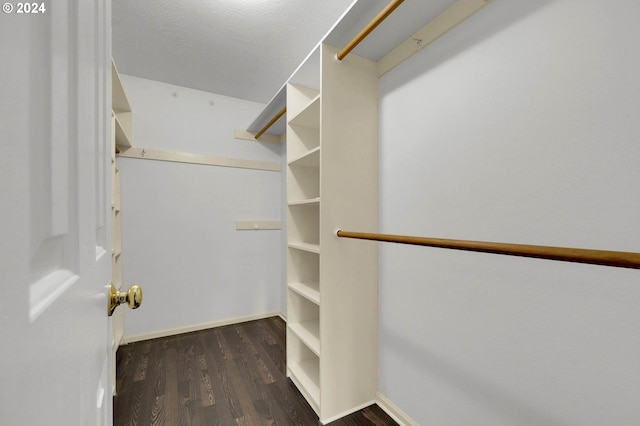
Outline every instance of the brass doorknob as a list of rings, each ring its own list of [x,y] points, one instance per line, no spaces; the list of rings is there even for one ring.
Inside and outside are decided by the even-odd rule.
[[[115,287],[111,282],[108,286],[107,307],[108,316],[112,316],[115,309],[119,304],[126,303],[131,309],[135,309],[139,307],[142,301],[142,288],[138,285],[134,284],[125,292],[117,291]]]

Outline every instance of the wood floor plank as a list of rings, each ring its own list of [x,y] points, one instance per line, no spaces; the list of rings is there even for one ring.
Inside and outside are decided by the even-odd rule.
[[[219,352],[223,360],[229,360],[233,358],[232,354],[223,336],[223,330],[227,327],[220,327],[213,330],[215,337],[215,342],[217,343]]]
[[[148,355],[144,354],[138,362],[136,366],[136,371],[135,371],[133,380],[136,381],[141,381],[146,379],[146,376],[148,364]]]
[[[225,423],[221,423],[218,414],[217,407],[215,405],[207,407],[198,407],[198,417],[193,417],[194,421],[193,420],[192,426],[223,426]]]
[[[120,390],[115,400],[118,401],[118,409],[114,411],[114,425],[121,425],[126,426],[138,424],[141,408],[142,410],[142,400],[144,383],[140,382],[132,383]]]
[[[249,357],[254,348],[249,347],[238,332],[237,327],[233,326],[223,328],[222,333],[225,340],[232,353],[232,359],[225,362],[225,368],[229,373],[233,385],[240,404],[242,408],[242,416],[236,420],[250,423],[248,424],[263,425],[272,424],[270,412],[264,413],[265,417],[259,415],[255,407],[254,401],[259,399],[259,393],[256,387],[256,380],[260,380],[260,375],[254,363],[249,361]]]
[[[182,395],[188,400],[188,405],[201,405],[201,389],[198,383],[197,370],[195,366],[194,351],[194,347],[195,341],[191,341],[189,345],[179,349],[179,361],[178,366],[180,377],[186,385],[184,387],[186,393]]]
[[[137,381],[145,385],[141,386],[142,392],[141,404],[140,408],[139,417],[136,424],[141,425],[150,425],[153,413],[153,408],[156,403],[156,389],[155,384],[156,374],[159,368],[162,368],[162,364],[159,358],[161,341],[152,341],[148,346],[142,345],[143,350],[147,350],[146,355],[146,363],[144,379]],[[152,378],[149,380],[146,378]]]
[[[255,345],[259,356],[256,360],[260,369],[267,368],[263,373],[266,382],[269,383],[285,376],[286,364],[285,353],[284,349],[284,339],[282,345],[278,344],[271,344],[269,339],[265,337],[266,332],[265,328],[260,326],[262,322],[258,321],[254,324],[248,324],[247,327],[252,327],[253,330],[259,330],[252,336],[258,336],[258,344]]]
[[[211,369],[210,374],[214,384],[213,389],[216,402],[216,408],[220,425],[231,424],[235,424],[235,419],[241,416],[240,404],[236,395],[235,391],[230,384],[228,374],[225,370],[225,354],[231,355],[225,351],[226,342],[219,341],[223,337],[218,333],[212,332],[201,335],[203,345],[208,363]]]
[[[150,426],[162,426],[171,424],[173,423],[165,422],[165,413],[166,415],[165,402],[166,398],[164,394],[161,396],[156,396],[153,404],[151,410],[151,421]]]
[[[292,382],[286,376],[286,324],[279,316],[265,319],[236,324],[122,346],[118,351],[116,380],[119,391],[114,399],[114,426],[214,426],[246,425],[251,426],[310,426],[319,424],[318,417]],[[398,425],[379,406],[373,405],[364,409],[331,423],[330,426],[375,426]]]
[[[180,418],[185,418],[184,413],[180,408],[180,401],[178,397],[177,363],[177,355],[175,347],[168,347],[170,348],[165,348],[163,362],[165,372],[164,376],[165,380],[166,389],[164,393],[165,399],[165,405],[164,403],[165,413],[164,417],[166,425],[177,425],[182,424],[177,420]]]

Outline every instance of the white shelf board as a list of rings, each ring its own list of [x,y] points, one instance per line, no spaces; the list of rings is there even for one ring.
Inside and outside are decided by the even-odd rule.
[[[290,365],[289,369],[291,377],[303,394],[308,397],[307,400],[315,404],[314,410],[318,411],[320,398],[319,383],[319,363],[317,359],[313,359]]]
[[[320,114],[320,95],[318,95],[310,101],[308,105],[301,110],[298,114],[290,119],[289,122],[290,125],[300,126],[314,128],[319,128]]]
[[[393,12],[360,43],[354,48],[353,53],[377,61],[390,51],[412,35],[428,22],[432,20],[446,9],[454,4],[458,0],[436,0],[428,2],[418,1],[414,2],[406,1]],[[374,17],[388,4],[390,0],[369,0],[357,2],[324,39],[325,43],[341,48],[345,45]]]
[[[320,197],[316,197],[316,198],[300,200],[292,201],[287,204],[290,206],[295,206],[310,205],[319,204],[320,202]]]
[[[286,104],[286,89],[284,85],[273,97],[268,103],[258,117],[247,127],[247,131],[256,133],[264,127]],[[269,128],[265,134],[278,135],[285,133],[286,128],[285,124],[286,122],[286,114],[281,117]]]
[[[289,329],[299,338],[301,342],[307,346],[315,355],[320,356],[319,324],[319,320],[314,320],[310,321],[305,321],[298,324],[288,324]]]
[[[436,16],[431,15],[422,27],[403,41],[395,44],[395,47],[387,52],[384,56],[376,59],[378,68],[377,75],[380,77],[419,51],[423,49],[443,35],[487,5],[492,0],[458,0],[452,2],[448,1],[449,6]]]
[[[132,147],[122,151],[119,155],[121,157],[174,162],[215,166],[243,168],[261,170],[275,171],[279,172],[281,169],[281,162],[270,162],[235,158],[221,157],[192,153],[172,151],[158,149],[138,147]]]
[[[320,248],[319,244],[313,244],[298,242],[288,242],[288,247],[296,249],[313,253],[320,254]]]
[[[273,134],[264,133],[256,140],[255,136],[257,132],[251,132],[240,129],[234,129],[234,138],[240,140],[245,140],[255,142],[265,142],[277,144],[282,144],[281,137]]]
[[[295,283],[290,283],[288,286],[290,289],[308,300],[318,305],[320,304],[320,299],[319,282],[297,282]]]
[[[320,163],[320,146],[314,148],[295,158],[287,163],[291,166],[315,167],[319,167]]]

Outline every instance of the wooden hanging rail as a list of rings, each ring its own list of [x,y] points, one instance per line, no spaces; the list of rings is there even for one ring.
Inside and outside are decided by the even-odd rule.
[[[383,234],[354,232],[338,230],[336,236],[341,237],[424,246],[489,253],[571,262],[592,264],[625,268],[640,269],[640,253],[570,248],[543,246],[503,243],[445,239]]]
[[[254,138],[257,140],[263,134],[283,115],[286,113],[286,106],[285,106],[261,129],[257,132]]]
[[[341,50],[336,55],[338,60],[342,60],[349,53],[383,21],[405,0],[393,0],[382,10]]]

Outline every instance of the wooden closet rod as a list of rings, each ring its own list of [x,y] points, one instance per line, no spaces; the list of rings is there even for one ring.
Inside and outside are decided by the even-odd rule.
[[[384,9],[379,12],[377,16],[372,19],[344,48],[338,52],[337,57],[338,60],[342,60],[352,50],[365,38],[383,21],[405,0],[392,0]]]
[[[263,134],[283,115],[286,113],[286,106],[285,106],[261,129],[257,132],[254,138],[257,140]]]
[[[545,259],[551,260],[592,264],[625,268],[640,269],[640,253],[556,247],[502,243],[432,238],[372,233],[366,233],[338,230],[336,235],[340,237],[425,246],[470,251]]]

